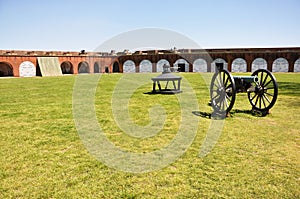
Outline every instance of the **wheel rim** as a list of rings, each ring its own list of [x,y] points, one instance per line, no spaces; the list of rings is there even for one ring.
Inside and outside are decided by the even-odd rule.
[[[268,110],[273,107],[277,99],[278,91],[278,86],[275,78],[272,73],[267,70],[263,69],[259,69],[252,74],[252,76],[257,76],[259,80],[256,84],[253,92],[248,92],[248,98],[253,108],[257,110],[264,111]]]
[[[222,70],[217,73],[214,74],[212,78],[210,90],[211,99],[211,103],[214,110],[215,111],[219,113],[228,113],[232,108],[234,104],[235,100],[236,89],[235,88],[235,84],[234,80],[232,76],[229,72],[225,70]]]

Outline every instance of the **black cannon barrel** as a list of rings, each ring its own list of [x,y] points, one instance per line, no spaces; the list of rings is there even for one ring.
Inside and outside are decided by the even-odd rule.
[[[233,77],[236,82],[240,82],[242,81],[246,83],[251,83],[258,82],[258,77],[256,76],[233,76]]]
[[[248,90],[252,85],[252,83],[258,82],[259,80],[257,76],[235,76],[233,77],[235,82],[237,92],[247,92]]]

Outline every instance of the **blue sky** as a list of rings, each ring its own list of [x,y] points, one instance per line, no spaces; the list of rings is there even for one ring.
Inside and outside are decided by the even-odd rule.
[[[35,0],[0,0],[0,25],[1,29],[0,44],[0,49],[33,50],[60,50],[77,51],[83,49],[91,52],[102,43],[114,36],[135,29],[152,27],[166,29],[178,32],[192,39],[204,48],[262,47],[300,46],[300,0],[202,0],[106,0],[72,0],[51,0],[47,1]]]

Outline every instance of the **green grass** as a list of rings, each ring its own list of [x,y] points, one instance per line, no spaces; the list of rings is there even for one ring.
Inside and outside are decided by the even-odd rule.
[[[80,140],[74,124],[72,112],[72,93],[76,76],[33,78],[22,78],[0,79],[0,180],[0,198],[300,198],[300,172],[299,144],[300,130],[300,74],[275,73],[279,86],[279,94],[277,102],[271,110],[271,114],[265,117],[258,117],[250,114],[251,107],[245,94],[238,94],[235,105],[231,113],[231,117],[226,118],[224,129],[216,145],[206,157],[200,158],[199,152],[206,135],[211,119],[197,116],[200,121],[197,134],[192,144],[184,155],[167,167],[153,172],[136,174],[119,171],[108,167],[91,156]],[[96,93],[96,112],[98,120],[103,130],[112,143],[128,151],[139,153],[151,152],[167,145],[174,137],[179,127],[180,121],[180,110],[176,96],[172,95],[153,95],[143,94],[152,90],[151,81],[140,87],[133,93],[129,105],[129,114],[136,123],[143,126],[149,124],[148,110],[154,105],[159,104],[165,108],[167,116],[164,128],[160,133],[153,137],[144,139],[133,138],[124,133],[115,123],[111,109],[111,98],[114,87],[123,74],[108,74],[101,77]],[[212,108],[207,105],[209,98],[209,93],[203,80],[199,74],[181,74],[189,81],[196,93],[199,106],[199,111],[210,113]]]

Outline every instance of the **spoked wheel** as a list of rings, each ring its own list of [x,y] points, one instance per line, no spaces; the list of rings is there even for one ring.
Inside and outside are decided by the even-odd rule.
[[[227,114],[232,108],[234,104],[236,95],[236,89],[234,80],[232,75],[226,70],[223,69],[213,75],[210,88],[211,105],[216,113],[225,114]]]
[[[267,111],[274,106],[275,103],[277,99],[278,91],[278,85],[274,76],[272,73],[265,69],[258,69],[251,75],[253,76],[257,76],[258,78],[258,83],[257,81],[255,87],[252,92],[248,92],[248,98],[253,108],[259,111]]]

